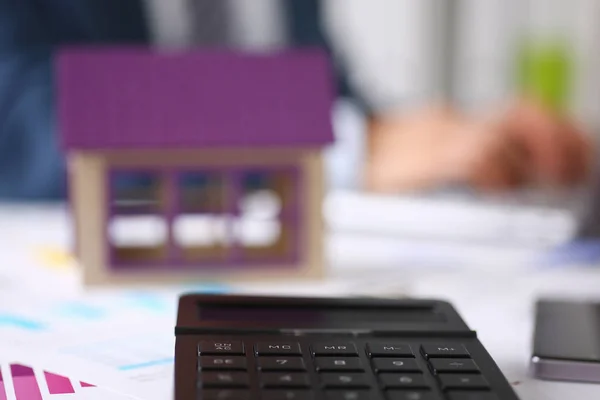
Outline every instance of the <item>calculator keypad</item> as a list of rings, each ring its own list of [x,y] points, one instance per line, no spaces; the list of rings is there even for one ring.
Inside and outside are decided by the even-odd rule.
[[[199,343],[198,350],[199,355],[243,355],[245,354],[243,342],[239,341],[223,340],[225,341],[203,341]]]
[[[248,387],[250,384],[249,376],[245,373],[237,372],[203,372],[202,377],[201,386],[208,388],[211,387],[221,388],[240,387]]]
[[[426,380],[424,374],[390,374],[386,373],[380,375],[380,381],[384,388],[389,389],[407,388],[411,388],[428,389],[430,386]]]
[[[318,372],[337,371],[351,371],[360,372],[364,371],[364,367],[360,358],[342,357],[316,357],[315,360],[315,366]]]
[[[439,400],[440,398],[436,395],[428,391],[390,391],[387,395],[387,400]]]
[[[371,400],[372,398],[371,392],[362,390],[338,390],[334,391],[326,391],[326,399],[329,400]]]
[[[331,342],[329,343],[318,343],[311,346],[312,350],[312,354],[315,356],[358,356],[358,352],[355,344],[351,343],[341,343]]]
[[[198,398],[202,400],[251,400],[251,394],[247,390],[243,389],[206,389],[199,392]]]
[[[427,343],[423,344],[377,341],[366,342],[341,340],[309,341],[304,338],[297,341],[274,340],[270,341],[238,340],[202,340],[198,345],[198,399],[207,400],[217,399],[222,400],[380,400],[500,400],[464,344],[456,343]]]
[[[420,372],[421,369],[415,359],[397,358],[373,358],[372,362],[374,370],[379,373],[382,372]]]
[[[449,358],[453,357],[460,358],[467,358],[470,356],[466,348],[462,345],[456,345],[434,344],[427,345],[423,345],[421,348],[422,355],[427,358]]]
[[[408,344],[390,343],[367,343],[367,352],[370,357],[415,357],[412,348]]]
[[[267,390],[261,395],[260,399],[263,400],[313,400],[314,396],[313,392],[305,390]]]
[[[489,385],[483,376],[479,375],[446,374],[448,375],[440,375],[439,379],[442,387],[442,389],[488,389]]]
[[[328,388],[369,388],[370,386],[369,382],[366,374],[350,373],[324,373],[320,375],[320,379],[323,387]]]
[[[255,351],[257,355],[301,355],[301,351],[300,344],[296,342],[269,342],[267,343],[257,343],[255,346]]]
[[[257,357],[257,366],[259,370],[264,371],[306,371],[306,366],[304,360],[300,357]]]
[[[429,362],[434,373],[462,372],[465,373],[475,373],[479,372],[478,367],[473,360],[469,359],[433,359]]]
[[[457,392],[449,394],[449,400],[501,400],[498,396],[492,393],[481,392],[463,391],[465,392]]]
[[[279,388],[289,388],[293,387],[298,388],[308,388],[310,385],[309,375],[304,373],[285,373],[268,372],[260,374],[260,382],[262,387]]]
[[[223,356],[201,356],[199,359],[199,365],[200,369],[205,370],[247,370],[247,361],[245,357],[241,356],[221,357]]]

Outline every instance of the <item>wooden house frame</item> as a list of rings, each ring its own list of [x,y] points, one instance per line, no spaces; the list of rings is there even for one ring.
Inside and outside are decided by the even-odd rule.
[[[324,274],[322,204],[324,193],[323,148],[333,141],[331,121],[333,90],[327,57],[320,52],[311,50],[256,55],[219,51],[160,53],[147,49],[76,49],[62,50],[57,62],[58,113],[61,138],[68,160],[69,186],[77,253],[86,284],[123,284],[316,278]],[[151,245],[117,240],[126,221],[142,221],[148,224],[138,226],[141,233],[156,234]],[[260,194],[270,194],[271,203],[276,199],[277,209],[268,215],[252,206]],[[207,239],[206,233],[219,233]]]

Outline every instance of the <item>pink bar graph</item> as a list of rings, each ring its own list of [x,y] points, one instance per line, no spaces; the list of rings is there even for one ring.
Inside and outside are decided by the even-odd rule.
[[[2,373],[0,370],[0,400],[7,400],[7,397],[4,383],[2,375]]]
[[[17,400],[43,400],[33,369],[29,367],[18,364],[11,364],[10,368],[16,397]]]
[[[73,386],[69,378],[51,373],[47,372],[44,372],[45,377],[48,388],[50,394],[70,394],[75,393]]]

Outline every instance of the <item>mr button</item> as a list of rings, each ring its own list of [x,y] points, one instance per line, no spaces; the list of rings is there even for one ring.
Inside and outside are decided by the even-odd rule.
[[[332,342],[330,343],[318,343],[311,346],[313,356],[358,356],[358,353],[356,347],[353,343],[343,343],[345,342],[338,343]]]
[[[427,345],[421,345],[421,351],[422,355],[427,358],[469,358],[470,355],[466,348],[462,345],[456,345],[434,344],[429,344]]]

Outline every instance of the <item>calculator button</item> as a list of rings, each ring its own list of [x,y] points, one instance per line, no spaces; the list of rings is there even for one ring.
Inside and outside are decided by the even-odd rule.
[[[388,391],[387,394],[386,400],[442,400],[442,398],[438,396],[433,393],[425,391]]]
[[[249,387],[249,378],[246,373],[238,372],[204,372],[200,376],[201,380],[198,384],[202,387]]]
[[[427,358],[451,358],[455,357],[462,358],[467,358],[470,356],[466,348],[462,345],[455,345],[435,344],[430,345],[422,345],[421,350],[422,354]]]
[[[489,389],[489,385],[483,376],[479,375],[471,375],[449,374],[438,375],[438,377],[443,390],[458,389]]]
[[[430,363],[434,373],[455,372],[463,372],[470,373],[479,372],[479,368],[472,359],[431,359]]]
[[[257,355],[301,355],[300,343],[295,342],[271,342],[267,343],[257,343],[255,346],[255,351]]]
[[[258,357],[257,362],[258,368],[263,371],[302,371],[306,370],[306,367],[304,361],[301,357]]]
[[[265,373],[262,373],[260,377],[262,386],[269,388],[291,387],[300,388],[309,387],[310,383],[308,375],[303,373],[282,373],[269,372]]]
[[[212,356],[201,356],[199,359],[199,369],[204,370],[246,370],[247,366],[246,358],[239,356],[226,357]]]
[[[429,385],[422,374],[396,374],[386,373],[380,375],[380,380],[382,384],[386,389],[399,388],[422,388],[426,389],[429,388]]]
[[[330,343],[323,343],[313,344],[311,347],[313,355],[318,356],[357,356],[358,354],[356,347],[353,343],[338,343],[332,342]]]
[[[412,348],[407,344],[389,343],[367,343],[367,354],[371,357],[415,357]]]
[[[367,390],[334,390],[326,392],[326,400],[373,400],[373,393]]]
[[[314,396],[312,392],[305,390],[265,390],[261,395],[260,399],[263,400],[313,400]]]
[[[361,358],[347,358],[325,357],[320,357],[315,359],[315,364],[318,371],[356,371],[360,372],[365,370],[360,359]]]
[[[372,360],[373,367],[377,373],[384,372],[419,372],[422,370],[418,365],[415,359],[409,358],[376,358]]]
[[[501,400],[497,395],[487,392],[480,392],[466,391],[464,392],[453,392],[448,394],[450,400]]]
[[[198,353],[201,355],[220,355],[224,354],[229,355],[244,355],[244,344],[240,341],[201,341],[198,347]]]
[[[322,385],[326,388],[369,388],[370,385],[367,379],[367,375],[363,374],[353,373],[340,374],[332,373],[325,373],[320,376]]]
[[[241,389],[206,389],[208,390],[203,390],[198,393],[196,400],[251,400],[251,395],[247,390]]]

